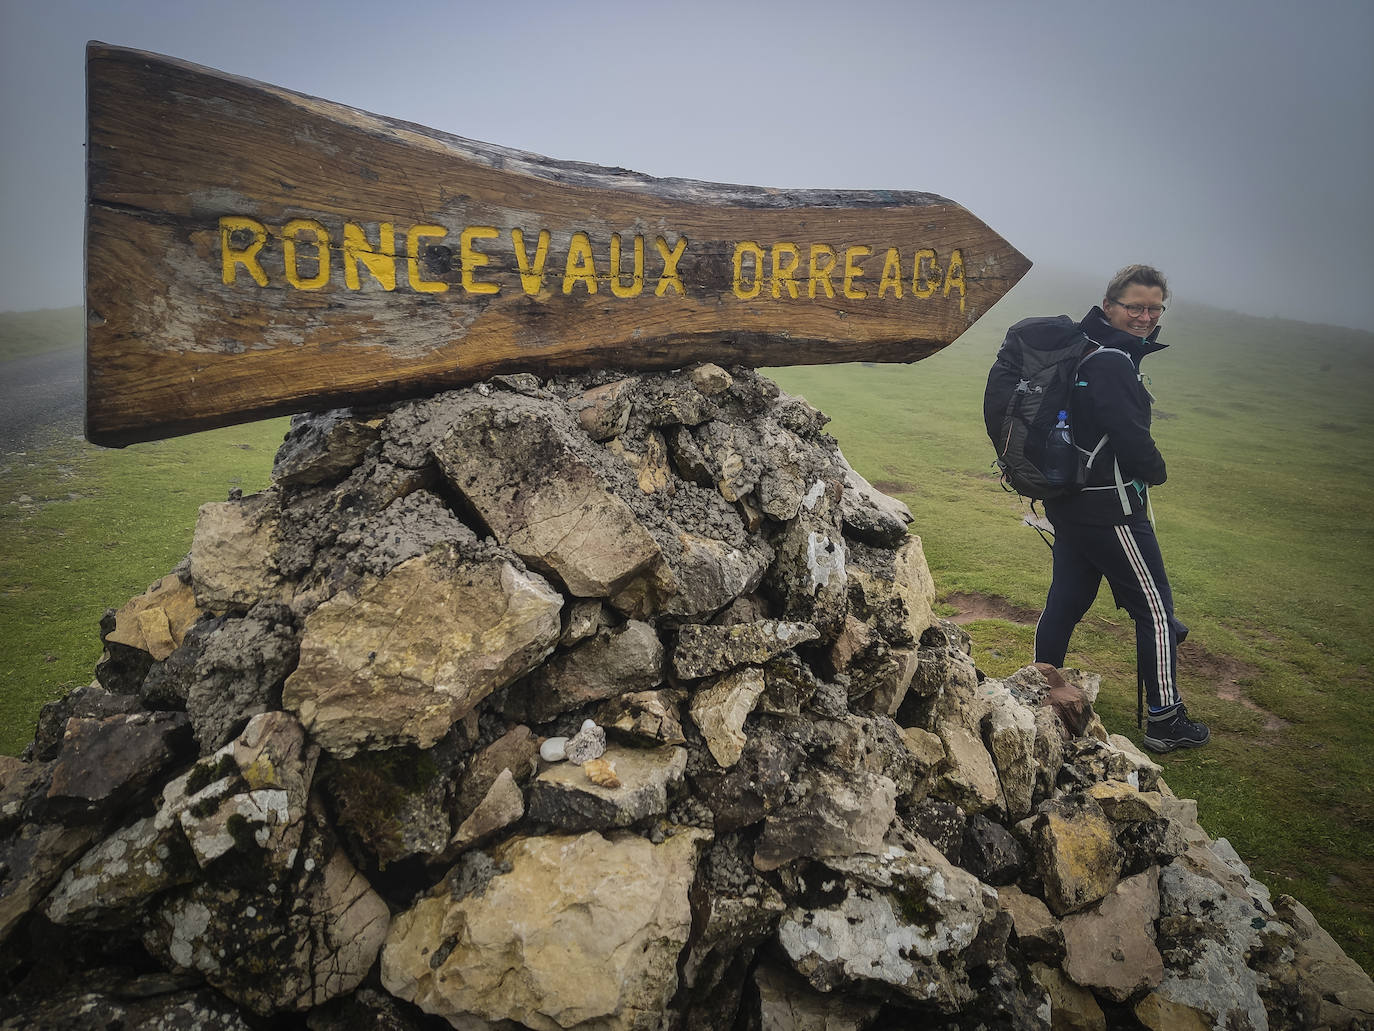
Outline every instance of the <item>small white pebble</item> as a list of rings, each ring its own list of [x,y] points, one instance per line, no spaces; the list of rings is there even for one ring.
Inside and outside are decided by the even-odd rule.
[[[547,738],[540,746],[539,750],[541,758],[548,762],[557,762],[565,759],[568,738],[564,736]]]

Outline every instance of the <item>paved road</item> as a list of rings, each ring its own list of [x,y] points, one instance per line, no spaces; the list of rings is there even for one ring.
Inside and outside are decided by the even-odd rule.
[[[55,435],[75,435],[83,433],[84,415],[84,350],[78,346],[14,359],[0,363],[0,452],[23,450],[37,440]]]

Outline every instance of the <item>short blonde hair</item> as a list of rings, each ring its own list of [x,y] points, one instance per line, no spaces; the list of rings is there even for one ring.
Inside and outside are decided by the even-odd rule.
[[[1140,264],[1131,264],[1118,271],[1109,283],[1104,296],[1108,300],[1117,301],[1128,286],[1137,284],[1149,287],[1159,287],[1163,292],[1164,299],[1168,299],[1169,291],[1166,279],[1161,272],[1151,266]]]

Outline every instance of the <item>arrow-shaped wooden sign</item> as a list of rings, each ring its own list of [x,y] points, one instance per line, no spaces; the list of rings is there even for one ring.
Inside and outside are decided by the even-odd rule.
[[[283,413],[414,396],[504,373],[671,368],[702,360],[752,366],[922,359],[955,339],[1026,273],[1030,262],[979,220],[946,198],[916,192],[780,190],[648,177],[625,170],[558,161],[461,138],[152,54],[93,43],[88,46],[87,437],[98,444],[119,445]]]

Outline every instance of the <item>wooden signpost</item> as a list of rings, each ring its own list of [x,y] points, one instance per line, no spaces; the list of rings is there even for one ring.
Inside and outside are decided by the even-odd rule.
[[[600,367],[661,370],[703,360],[752,366],[922,359],[954,340],[1025,274],[1031,263],[969,212],[943,197],[914,192],[781,190],[653,178],[618,169],[562,162],[457,137],[152,54],[93,43],[88,46],[87,437],[96,444],[121,445],[283,413],[415,396],[510,372],[550,373]]]

